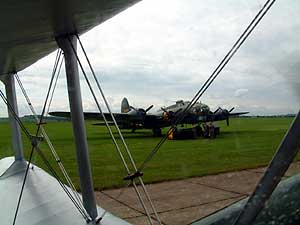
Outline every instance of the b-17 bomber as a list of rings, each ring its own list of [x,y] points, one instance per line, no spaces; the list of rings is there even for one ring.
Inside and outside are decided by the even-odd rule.
[[[153,108],[153,104],[146,109],[130,106],[127,98],[123,98],[121,105],[121,113],[112,113],[120,129],[130,129],[134,132],[138,129],[151,129],[154,136],[161,136],[161,128],[169,127],[175,124],[190,124],[195,125],[203,123],[226,120],[228,126],[229,124],[229,118],[235,116],[246,114],[249,112],[239,112],[233,113],[234,107],[229,110],[218,107],[214,112],[210,110],[209,106],[201,102],[197,102],[191,106],[189,101],[178,100],[175,104],[165,107],[161,107],[161,109],[154,113],[148,113]],[[109,126],[113,124],[111,113],[102,113],[104,114],[93,112],[84,112],[84,116],[86,120],[104,120],[105,117]],[[66,112],[57,111],[48,113],[53,116],[70,118],[70,112]],[[94,125],[105,125],[105,122],[98,122]]]

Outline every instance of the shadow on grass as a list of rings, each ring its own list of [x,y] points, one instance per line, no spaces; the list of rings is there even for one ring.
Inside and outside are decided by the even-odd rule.
[[[132,139],[155,139],[159,140],[164,137],[165,137],[166,133],[163,133],[162,136],[158,137],[154,137],[152,133],[153,132],[145,131],[141,131],[133,133],[130,131],[122,131],[124,138],[129,140]],[[242,131],[226,131],[220,132],[222,133],[215,138],[218,139],[222,139],[232,137],[238,135],[245,136],[245,135],[249,136],[253,136],[253,134],[259,135],[260,132],[262,136],[266,132],[262,131],[244,130]],[[88,140],[110,140],[111,138],[107,132],[107,134],[99,133],[95,135],[97,136],[92,137],[88,137]],[[179,139],[175,141],[178,141],[193,140],[204,139],[208,139],[210,138],[206,138],[199,136],[201,137],[196,138],[184,139]],[[117,140],[120,139],[117,132],[113,132],[113,133],[117,139]],[[215,139],[210,139],[213,140]]]
[[[151,139],[160,138],[164,136],[158,137],[154,137],[152,133],[146,132],[130,133],[132,132],[123,132],[122,130],[122,134],[125,140],[126,139]],[[111,138],[109,134],[107,133],[108,134],[98,133],[100,134],[96,134],[96,136],[90,137],[88,137],[88,140],[110,140]],[[117,132],[113,132],[113,133],[117,140],[121,139],[120,138]]]

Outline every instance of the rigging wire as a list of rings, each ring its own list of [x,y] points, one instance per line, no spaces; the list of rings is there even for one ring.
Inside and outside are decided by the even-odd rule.
[[[51,173],[58,182],[62,188],[68,196],[80,213],[84,218],[86,221],[90,221],[91,220],[89,216],[88,215],[85,210],[72,195],[67,187],[63,183],[59,176],[55,170],[51,165],[39,147],[38,148],[37,146],[36,151],[42,159],[44,163],[50,171]]]
[[[74,55],[75,55],[80,67],[82,72],[89,87],[91,93],[93,97],[99,111],[103,118],[110,135],[115,145],[122,162],[128,175],[132,174],[131,173],[129,168],[127,165],[126,161],[118,144],[114,136],[105,116],[101,108],[94,91],[89,80],[81,62],[74,46],[69,37],[68,40],[72,48]],[[104,94],[101,88],[97,79],[96,78],[96,82],[99,89],[112,118],[115,126],[118,131],[122,141],[122,143],[130,159],[131,164],[137,172],[136,168],[137,168],[131,155],[129,151],[126,143],[120,131],[112,113],[109,106]],[[132,180],[132,184],[138,196],[140,202],[147,215],[150,224],[153,224],[151,217],[147,208],[136,185],[134,180]],[[153,207],[153,203],[149,202],[151,207],[153,211],[157,217],[157,221],[161,224],[160,220],[156,211]],[[149,199],[149,195],[146,190],[144,190],[145,186],[143,184],[142,186],[147,199]],[[93,75],[94,76],[96,77],[93,69],[88,59],[87,57],[87,59]],[[142,180],[139,176],[139,180],[142,184],[143,182]],[[85,54],[86,58],[87,56],[84,50],[83,50]],[[76,38],[80,40],[78,36]],[[83,47],[82,45],[81,43],[81,47]]]
[[[82,207],[85,210],[83,206],[82,200],[79,195],[71,179],[63,165],[60,158],[57,153],[52,143],[43,126],[41,126],[41,130],[42,134],[46,141],[50,149],[52,154],[60,169],[62,173],[73,193],[79,205],[80,203]],[[38,122],[38,118],[37,114],[23,85],[17,73],[16,72],[15,76],[18,83],[20,87],[30,109],[35,118],[37,124]],[[53,96],[56,85],[59,75],[61,67],[63,61],[62,57],[61,61],[56,79],[56,80],[51,96],[50,101]],[[48,104],[48,111],[50,107],[50,104]]]
[[[251,22],[246,29],[241,35],[230,50],[225,56],[210,76],[186,107],[183,111],[179,113],[178,117],[172,125],[170,129],[168,130],[167,135],[163,137],[146,158],[141,165],[138,170],[142,171],[151,160],[158,151],[162,145],[167,139],[168,135],[172,132],[174,132],[176,126],[184,119],[186,115],[189,111],[197,102],[218,76],[230,60],[235,54],[248,37],[264,16],[269,10],[276,0],[267,0],[264,5]]]
[[[9,102],[8,99],[7,99],[1,89],[0,91],[0,96],[5,104],[6,105],[7,105],[9,112],[14,118],[17,122],[21,129],[24,133],[26,136],[26,137],[30,139],[31,137],[31,136],[27,129],[23,123],[20,119],[17,114],[14,110],[12,106]]]
[[[189,104],[181,114],[175,122],[172,127],[169,131],[173,129],[183,119],[187,111],[189,111],[210,86],[240,47],[251,33],[256,26],[260,21],[276,0],[273,0],[266,10],[262,14],[248,33],[244,32],[245,36],[242,35],[236,44],[237,47],[234,46],[219,65],[208,80],[205,83]],[[33,139],[38,137],[38,135],[40,132],[43,119],[45,115],[46,109],[46,104],[48,101],[51,87],[53,82],[54,75],[51,80],[44,107],[40,119],[36,133],[34,137],[31,136],[26,128],[22,122],[9,104],[2,91],[1,91],[0,95],[3,100],[9,107],[11,112],[20,126],[23,131],[29,139],[33,142]],[[40,150],[38,146],[32,143],[32,149],[30,155],[29,161],[26,169],[25,176],[23,181],[22,188],[19,198],[20,203],[28,172],[28,171],[35,148],[39,154],[42,158],[45,163],[49,163],[46,158],[41,154],[43,154]],[[160,142],[154,150],[154,154],[150,154],[151,157],[146,159],[138,170],[136,166],[130,153],[127,148],[125,141],[124,142],[126,146],[125,148],[132,164],[136,172],[141,170],[145,168],[146,163],[151,160],[160,147],[166,139],[165,137],[164,141]],[[51,103],[53,97],[54,89],[53,90],[48,107],[48,113]],[[92,71],[93,75],[97,83],[98,88],[100,88],[97,78],[96,79],[93,69]],[[59,59],[58,59],[55,67],[55,71],[56,71]],[[15,217],[16,218],[19,206],[19,202],[18,207],[15,214]],[[58,75],[55,82],[55,87],[57,82]],[[122,142],[124,138],[121,136]],[[134,187],[136,185],[133,181]],[[252,26],[251,23],[248,27]],[[104,100],[107,104],[105,97]],[[101,108],[99,109],[102,114]],[[141,182],[142,186],[145,185]],[[101,106],[97,104],[99,108]],[[258,18],[259,13],[256,17]],[[242,41],[238,43],[241,39]],[[90,66],[91,70],[93,68]],[[112,117],[114,121],[114,117],[112,116]],[[128,170],[129,174],[131,172]],[[57,180],[60,178],[58,176]],[[14,225],[15,223],[15,218],[14,220]],[[110,110],[109,108],[110,113],[112,114]],[[62,182],[62,186],[64,186]],[[139,191],[137,194],[139,195]],[[269,2],[270,0],[266,1]]]
[[[187,111],[193,107],[194,105],[200,98],[209,87],[212,83],[217,77],[223,69],[235,54],[248,37],[264,16],[270,8],[275,2],[277,0],[273,0],[270,4],[270,0],[267,0],[267,1],[251,22],[246,29],[239,38],[234,45],[223,59],[216,69],[214,71],[207,81],[194,97],[191,102],[194,102],[189,106],[187,106],[186,111]],[[178,123],[183,118],[179,118],[177,122]],[[183,117],[184,115],[180,116]]]
[[[114,199],[117,201],[119,201],[120,197],[124,194],[125,190],[125,188],[121,188],[123,189],[120,189],[119,193]],[[98,219],[99,222],[103,219],[106,214],[107,214],[108,210],[107,209],[105,210],[104,211]],[[125,186],[128,187],[131,185],[131,182],[127,182],[129,183]]]
[[[63,62],[64,62],[64,57],[62,57],[62,59],[60,63],[59,67],[55,81],[54,86],[52,90],[51,96],[49,102],[47,109],[48,108],[46,112],[48,112],[44,115],[48,115],[50,110],[50,106],[51,106],[54,94],[54,92],[56,88],[57,84],[60,74]],[[62,54],[63,56],[63,53]]]
[[[56,152],[54,147],[50,140],[50,139],[45,130],[41,125],[41,130],[42,134],[46,141],[50,149],[52,154],[69,186],[73,193],[73,195],[78,203],[78,204],[82,206],[81,208],[83,208],[81,210],[85,211],[86,216],[87,214],[83,206],[82,200],[79,195],[71,179],[63,165],[61,161],[61,160]],[[32,113],[34,116],[37,123],[38,123],[38,117],[36,112],[33,106],[19,77],[17,73],[15,75],[17,81],[30,108]],[[56,79],[56,83],[59,75],[61,66],[63,61],[63,59],[62,58]],[[54,86],[51,97],[53,97],[54,90],[56,85],[54,85]],[[48,104],[48,109],[50,108],[50,104]]]
[[[237,47],[234,46],[219,65],[208,80],[205,83],[189,104],[185,109],[180,115],[173,125],[169,131],[173,129],[184,118],[185,114],[189,109],[193,107],[193,106],[205,92],[217,77],[233,56],[251,33],[256,26],[260,21],[276,0],[273,0],[266,10],[262,14],[262,16],[258,17],[259,13],[257,16],[258,19],[250,30],[250,32],[246,31],[240,38],[236,44]],[[157,146],[151,154],[146,159],[143,163],[139,169],[137,169],[131,156],[130,152],[127,151],[127,146],[125,148],[132,164],[133,161],[133,166],[136,171],[141,171],[145,166],[147,162],[151,160],[160,147],[166,139],[166,136]],[[51,80],[45,103],[38,127],[36,133],[36,137],[38,136],[45,113],[46,108],[46,104],[48,100],[54,76],[53,76]],[[39,149],[37,145],[36,146],[32,143],[32,148],[28,165],[26,171],[19,199],[19,203],[20,202],[23,190],[28,172],[29,166],[35,149]],[[20,126],[25,133],[28,138],[29,136],[32,142],[33,136],[31,136],[18,117],[15,112],[14,113]],[[5,103],[5,100],[8,106],[9,102],[4,97],[4,96],[1,90],[1,97]],[[15,214],[15,218],[17,214],[19,206],[18,202],[18,207]],[[268,0],[264,7],[265,7],[270,0]],[[92,70],[93,76],[95,76],[94,72]],[[97,86],[99,87],[96,77]],[[57,65],[56,63],[55,69],[56,71]],[[38,150],[39,154],[42,151]],[[135,185],[134,181],[133,183],[134,187]],[[252,26],[250,24],[248,27]],[[241,39],[242,41],[238,43]],[[14,221],[13,225],[15,223],[15,219]],[[101,108],[100,111],[102,114]],[[104,100],[106,102],[105,97]],[[51,98],[52,99],[53,95]],[[121,138],[122,140],[122,135]],[[114,117],[113,118],[114,121]]]
[[[82,51],[84,54],[87,62],[92,73],[93,77],[100,92],[107,108],[110,114],[119,135],[121,139],[127,154],[133,167],[135,172],[134,175],[139,175],[141,174],[136,165],[131,154],[124,138],[118,126],[113,114],[107,101],[103,91],[100,85],[100,83],[97,77],[89,59],[87,54],[81,41],[78,35],[76,33],[76,36],[78,40],[81,47]],[[156,219],[160,225],[161,223],[160,219],[156,210],[149,194],[147,190],[141,177],[142,176],[137,176],[139,181],[142,186],[142,190],[144,191],[146,197],[150,204],[150,206],[155,215]],[[109,127],[109,123],[106,123],[108,127]],[[104,116],[103,114],[102,112],[102,116]]]
[[[86,81],[92,94],[98,108],[98,109],[102,115],[110,134],[113,141],[116,147],[122,162],[128,174],[130,174],[130,170],[123,155],[119,146],[114,136],[105,116],[106,115],[104,115],[99,103],[93,90],[91,84],[88,79],[87,75],[84,70],[82,64],[72,43],[70,39],[68,38],[70,44],[76,57]],[[147,217],[149,220],[150,224],[153,224],[150,215],[146,206],[140,194],[138,196],[142,206],[144,209],[147,215]],[[135,184],[133,180],[133,185],[136,191],[138,192],[136,185]]]
[[[32,145],[32,147],[29,158],[29,161],[26,167],[25,173],[21,187],[21,189],[17,204],[17,207],[14,216],[13,225],[15,225],[16,220],[18,212],[20,205],[23,192],[29,169],[31,160],[32,160],[33,155],[34,151],[33,152],[34,146],[34,145],[32,141],[32,137],[23,123],[20,119],[17,114],[14,110],[10,103],[9,103],[7,99],[4,95],[1,89],[0,91],[0,95],[5,104],[7,105],[9,112],[17,122],[20,127],[25,134],[27,138],[31,141]]]
[[[34,154],[34,149],[37,147],[38,143],[29,133],[29,136],[27,136],[31,142],[32,146],[30,153],[30,157],[27,165],[24,177],[22,184],[21,190],[19,196],[17,206],[14,217],[13,224],[14,225],[16,221],[20,205],[24,189],[27,178],[28,173],[32,158],[33,152]],[[52,73],[51,81],[49,87],[46,99],[47,101],[49,91],[52,84],[54,73],[55,70],[56,72],[57,63],[59,56],[59,51],[57,51],[56,59],[55,60],[54,67]],[[41,122],[43,118],[43,115],[41,115],[40,123],[39,124],[36,133],[35,137],[37,137],[39,133]],[[15,116],[19,119],[19,118],[15,112],[14,111]],[[44,104],[43,112],[44,114],[45,105],[47,104]],[[11,110],[13,111],[15,110]]]
[[[45,114],[47,104],[50,94],[51,89],[57,68],[59,60],[61,56],[61,51],[58,51],[53,70],[52,75],[47,94],[43,109],[40,118],[36,132],[35,136],[27,135],[32,144],[32,148],[30,153],[30,157],[26,168],[25,175],[23,181],[21,191],[18,200],[17,208],[16,209],[14,218],[13,225],[15,225],[16,220],[18,213],[22,197],[29,169],[34,151],[36,148],[36,150],[42,158],[44,162],[49,169],[60,184],[65,192],[69,197],[79,211],[86,220],[86,221],[90,221],[90,219],[86,214],[84,208],[79,205],[78,204],[74,198],[70,193],[69,191],[62,182],[58,175],[56,173],[54,169],[49,168],[50,163],[46,160],[45,161],[46,158],[42,155],[39,147],[38,146],[40,140],[39,140],[38,136],[40,132],[42,126],[42,122]],[[8,108],[12,111],[13,111],[14,116],[17,116],[14,118],[18,121],[20,120],[14,111],[11,107]],[[28,96],[27,95],[27,100],[28,98],[30,104],[29,105],[33,108]],[[1,91],[1,98],[3,93]],[[7,100],[7,104],[9,105],[9,103]],[[26,131],[29,133],[27,130]],[[52,172],[54,171],[55,173]]]

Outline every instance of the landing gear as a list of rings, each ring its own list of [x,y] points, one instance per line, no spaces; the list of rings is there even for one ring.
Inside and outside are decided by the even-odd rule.
[[[155,137],[161,137],[162,135],[161,129],[159,128],[153,128],[152,130],[154,138]]]

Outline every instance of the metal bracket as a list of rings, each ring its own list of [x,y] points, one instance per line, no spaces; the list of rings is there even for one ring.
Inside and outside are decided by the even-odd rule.
[[[30,135],[30,137],[31,145],[35,148],[38,146],[41,141],[43,141],[44,137],[40,136],[38,136]]]
[[[130,174],[124,178],[122,179],[125,180],[134,180],[135,178],[142,177],[144,175],[143,172],[139,171],[134,172],[136,173]]]

